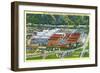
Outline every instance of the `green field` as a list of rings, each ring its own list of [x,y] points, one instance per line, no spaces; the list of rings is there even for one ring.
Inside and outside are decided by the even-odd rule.
[[[76,51],[74,51],[74,52],[69,54],[68,56],[64,56],[63,58],[65,59],[69,59],[74,58],[72,59],[76,58],[80,58],[80,55],[82,50],[80,49]],[[45,59],[45,60],[48,59],[59,59],[61,58],[57,57],[55,53],[54,54],[48,55]],[[41,56],[37,57],[26,58],[26,60],[40,60],[44,58]],[[89,53],[87,51],[85,54],[84,52],[83,58],[89,58]]]

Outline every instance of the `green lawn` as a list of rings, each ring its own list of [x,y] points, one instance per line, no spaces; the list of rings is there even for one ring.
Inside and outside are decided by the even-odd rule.
[[[68,56],[63,57],[67,59],[75,58],[79,58],[80,56],[80,52],[83,50],[79,49],[81,50],[78,50],[72,53]],[[52,55],[48,55],[45,59],[59,59],[59,57],[58,57],[54,54],[50,54]],[[28,58],[25,60],[42,60],[43,59],[42,56],[38,56],[40,57],[34,57]],[[82,57],[86,58],[84,57],[89,57],[89,53],[88,52],[83,54],[85,55]]]

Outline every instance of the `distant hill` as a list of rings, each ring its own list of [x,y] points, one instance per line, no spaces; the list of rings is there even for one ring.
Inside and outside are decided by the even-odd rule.
[[[43,24],[50,25],[48,24],[53,25],[89,25],[89,16],[80,16],[76,15],[78,16],[74,15],[57,15],[43,14],[33,14],[27,13],[26,16],[26,22],[27,24],[30,23],[33,25],[36,25],[34,24],[39,25],[45,25]]]

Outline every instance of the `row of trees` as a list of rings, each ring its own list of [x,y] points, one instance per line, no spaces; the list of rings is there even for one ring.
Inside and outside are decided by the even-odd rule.
[[[83,16],[79,15],[81,16],[77,15],[57,15],[43,14],[26,14],[26,22],[27,24],[30,23],[33,25],[37,24],[38,25],[42,24],[53,25],[89,25],[89,16],[85,16],[81,15]]]

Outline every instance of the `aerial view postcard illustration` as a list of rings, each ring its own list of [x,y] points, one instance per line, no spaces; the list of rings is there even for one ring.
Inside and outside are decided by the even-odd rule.
[[[26,61],[35,60],[40,60],[44,59],[44,60],[65,59],[72,59],[74,60],[76,58],[89,58],[89,15],[81,14],[64,13],[48,12],[35,12],[25,11],[25,59]]]

